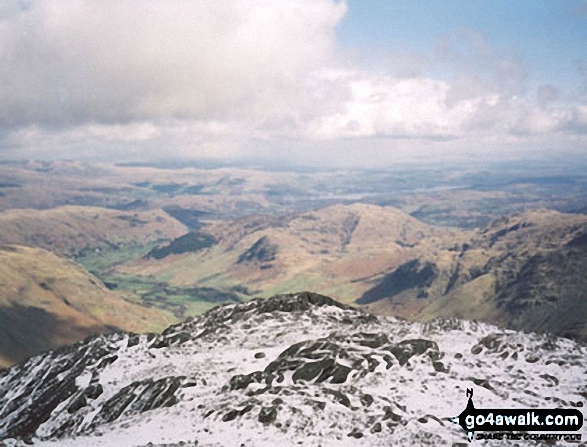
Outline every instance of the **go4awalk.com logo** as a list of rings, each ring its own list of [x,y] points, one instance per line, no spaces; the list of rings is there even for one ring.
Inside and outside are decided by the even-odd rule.
[[[527,433],[531,432],[570,432],[577,431],[583,426],[583,414],[577,409],[487,409],[475,408],[473,401],[473,389],[467,389],[468,402],[465,410],[459,415],[450,419],[450,421],[461,426],[467,433],[467,439],[471,442],[474,438],[481,439],[506,439],[519,440],[523,439],[544,441],[553,440],[580,441],[582,435],[573,433],[562,434],[558,433]]]

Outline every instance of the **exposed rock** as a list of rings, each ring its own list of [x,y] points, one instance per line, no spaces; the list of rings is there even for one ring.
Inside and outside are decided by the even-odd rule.
[[[106,422],[111,422],[119,418],[122,414],[129,415],[140,413],[160,407],[169,407],[176,404],[179,401],[175,394],[181,384],[182,379],[177,377],[169,377],[157,380],[148,379],[144,381],[135,382],[130,385],[123,388],[111,398],[104,403],[99,412],[94,418],[90,427],[93,428]]]
[[[463,430],[445,421],[466,404],[465,388],[474,388],[480,408],[543,407],[546,402],[559,407],[577,406],[587,394],[584,384],[587,353],[585,346],[552,336],[501,331],[489,325],[453,320],[438,320],[425,325],[369,315],[320,295],[301,293],[218,308],[169,328],[162,334],[115,334],[93,338],[67,348],[30,358],[27,362],[0,372],[0,441],[11,447],[33,442],[40,447],[60,445],[92,447],[116,445],[197,445],[237,445],[316,445],[429,445],[452,445],[466,438]],[[487,440],[487,446],[499,445]]]
[[[277,407],[264,407],[260,410],[258,418],[259,422],[263,423],[264,424],[269,424],[275,421],[278,412]]]

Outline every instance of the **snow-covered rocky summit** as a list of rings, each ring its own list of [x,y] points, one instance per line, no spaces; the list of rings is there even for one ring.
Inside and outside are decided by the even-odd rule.
[[[56,446],[113,446],[180,445],[221,446],[466,445],[464,429],[447,421],[466,408],[466,388],[474,388],[476,406],[490,408],[574,408],[587,400],[587,348],[566,339],[502,330],[490,325],[454,320],[438,320],[425,324],[412,323],[388,317],[377,317],[308,292],[220,307],[167,329],[160,335],[119,333],[94,337],[72,346],[30,358],[22,364],[0,372],[0,444]],[[478,441],[491,446],[493,441]]]

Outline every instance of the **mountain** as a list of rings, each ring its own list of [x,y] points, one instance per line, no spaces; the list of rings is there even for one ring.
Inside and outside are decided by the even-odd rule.
[[[206,226],[154,249],[149,256],[118,265],[115,272],[122,278],[157,278],[168,283],[167,290],[211,290],[219,299],[246,300],[252,295],[266,296],[308,288],[332,296],[342,303],[360,305],[370,312],[424,321],[437,317],[475,319],[518,330],[552,332],[560,336],[587,340],[587,257],[587,215],[566,214],[544,209],[524,212],[500,218],[481,229],[470,231],[441,228],[428,225],[394,208],[356,204],[331,206],[313,211],[278,217],[251,216],[233,221],[208,221]],[[164,299],[153,304],[163,307]]]
[[[136,245],[143,245],[177,237],[187,232],[187,227],[161,210],[132,212],[93,207],[75,206],[65,206],[48,210],[18,209],[7,210],[0,213],[0,243],[36,246],[70,257],[80,255],[86,251],[107,248],[113,249]]]
[[[464,429],[447,420],[466,409],[466,388],[472,388],[477,408],[575,408],[587,398],[587,349],[571,340],[499,329],[490,325],[443,318],[422,324],[368,314],[315,293],[300,293],[222,306],[168,328],[161,335],[118,333],[93,337],[77,344],[37,356],[0,373],[0,438],[6,445],[67,446],[294,446],[467,445]],[[502,441],[488,440],[485,445],[502,445]],[[585,425],[579,433],[587,435]]]
[[[411,319],[426,320],[437,317],[451,317],[482,320],[505,327],[528,331],[548,331],[566,337],[587,340],[587,216],[567,214],[546,210],[535,210],[497,219],[484,228],[463,236],[459,242],[447,249],[438,248],[435,252],[424,253],[408,261],[389,273],[357,300],[357,304],[364,305],[372,312],[399,315]]]
[[[78,265],[43,249],[11,245],[0,245],[0,365],[6,365],[21,361],[27,357],[45,350],[76,342],[90,335],[120,329],[139,331],[148,330],[165,326],[166,320],[159,311],[128,303],[107,289],[102,282]]]
[[[160,247],[149,256],[118,266],[116,272],[125,275],[162,278],[176,287],[199,286],[228,291],[235,287],[243,288],[254,294],[266,296],[311,288],[325,294],[332,294],[340,301],[350,303],[370,286],[363,281],[396,267],[428,250],[431,244],[452,244],[455,231],[430,226],[394,208],[360,204],[349,205],[336,205],[313,211],[282,216],[252,216],[231,221],[209,221],[206,227],[188,238],[184,236]]]

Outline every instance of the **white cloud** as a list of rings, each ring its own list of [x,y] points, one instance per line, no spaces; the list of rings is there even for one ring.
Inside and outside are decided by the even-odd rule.
[[[333,51],[335,26],[345,14],[346,5],[329,0],[291,0],[284,2],[269,0],[178,1],[156,0],[135,1],[127,0],[37,0],[15,15],[14,8],[4,14],[0,26],[0,125],[19,126],[33,124],[64,126],[90,122],[108,123],[170,118],[205,119],[250,116],[254,118],[268,110],[282,110],[296,94],[302,78],[328,61]]]
[[[277,159],[317,163],[366,163],[363,153],[369,153],[369,160],[417,151],[428,157],[437,154],[524,144],[563,142],[570,135],[578,141],[587,135],[587,109],[554,85],[541,86],[530,99],[526,91],[527,78],[521,57],[501,54],[476,30],[457,30],[441,38],[431,56],[395,52],[382,71],[376,73],[342,61],[335,40],[335,27],[346,14],[347,2],[332,0],[59,0],[8,1],[0,5],[0,149],[10,158],[18,155],[117,158],[200,157],[226,159]]]
[[[331,81],[339,84],[348,85],[351,94],[339,113],[319,117],[309,124],[309,132],[312,137],[318,139],[336,139],[336,138],[385,136],[394,137],[434,139],[453,138],[460,134],[463,121],[475,110],[480,98],[458,101],[448,106],[447,97],[450,87],[448,83],[428,78],[394,78],[387,76],[375,76],[367,74],[340,73]]]

